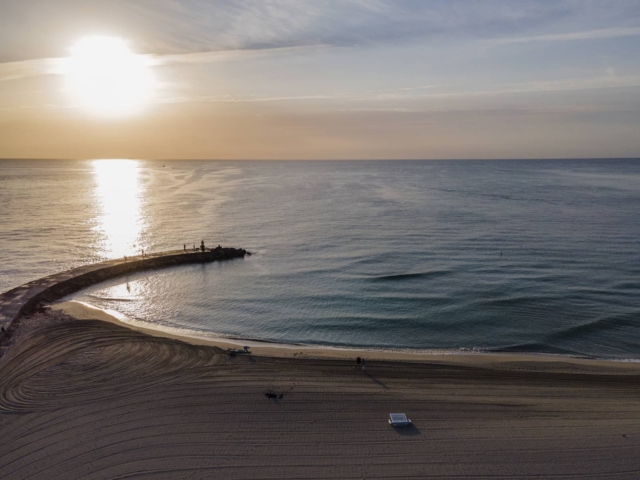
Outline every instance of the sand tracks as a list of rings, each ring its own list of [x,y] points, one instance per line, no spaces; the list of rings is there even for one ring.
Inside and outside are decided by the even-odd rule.
[[[566,374],[372,361],[365,374],[354,369],[353,361],[282,359],[240,356],[230,359],[213,347],[195,346],[164,338],[156,338],[105,322],[44,317],[25,320],[0,363],[0,478],[13,480],[86,479],[223,479],[502,478],[640,478],[640,389],[637,377]],[[387,422],[389,412],[404,411],[414,420],[415,429],[393,430]],[[266,387],[285,393],[283,401],[265,400]]]
[[[225,357],[211,348],[203,348],[165,339],[159,339],[98,321],[71,321],[38,329],[0,360],[0,413],[15,413],[46,409],[53,409],[80,402],[104,401],[114,397],[170,382],[199,374],[199,368],[210,366],[224,361]],[[134,385],[118,380],[124,375],[128,380],[132,375],[137,379]]]

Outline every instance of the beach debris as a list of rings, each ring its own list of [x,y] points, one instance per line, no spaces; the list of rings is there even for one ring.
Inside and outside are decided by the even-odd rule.
[[[276,393],[275,391],[271,390],[266,390],[264,393],[265,396],[269,399],[282,399],[284,395],[283,393]]]

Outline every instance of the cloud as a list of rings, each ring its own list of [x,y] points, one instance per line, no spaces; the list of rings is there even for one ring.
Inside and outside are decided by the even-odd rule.
[[[205,64],[215,62],[252,59],[252,58],[271,57],[300,54],[309,54],[324,51],[331,47],[324,45],[309,45],[309,46],[265,48],[261,49],[223,50],[198,52],[194,53],[159,55],[140,55],[150,67],[167,65],[186,64]],[[49,75],[63,75],[67,69],[68,58],[49,58],[0,63],[0,82],[25,78]]]
[[[526,43],[529,42],[558,42],[595,40],[636,36],[640,36],[640,27],[618,27],[614,28],[600,29],[567,33],[551,34],[509,38],[503,38],[494,40],[495,43],[500,44]]]
[[[550,2],[535,0],[447,0],[397,0],[393,1],[371,0],[200,0],[94,0],[23,0],[2,5],[0,20],[0,63],[34,59],[65,57],[70,46],[81,36],[100,34],[129,38],[133,50],[158,57],[168,56],[165,61],[191,61],[176,55],[195,54],[200,62],[209,57],[231,56],[234,51],[255,55],[261,49],[273,53],[299,48],[370,46],[427,40],[460,41],[493,40],[497,45],[530,42],[573,41],[640,36],[640,4],[635,0],[605,0],[595,1],[561,0]]]
[[[552,4],[526,0],[517,3],[501,0],[488,0],[481,2],[471,0],[441,1],[403,0],[391,1],[369,0],[274,0],[237,2],[221,0],[212,5],[205,2],[171,2],[175,23],[191,25],[191,35],[165,43],[174,49],[200,49],[205,50],[226,49],[253,49],[310,45],[319,43],[336,46],[361,46],[444,36],[472,38],[526,31],[564,14],[564,2]],[[199,8],[186,8],[190,4]]]
[[[448,99],[470,97],[491,97],[507,95],[546,92],[563,92],[602,89],[627,88],[640,87],[640,75],[629,75],[625,76],[610,76],[587,78],[575,78],[550,81],[544,81],[498,84],[483,89],[469,90],[451,90],[456,85],[440,85],[409,87],[395,89],[371,90],[364,92],[346,92],[335,94],[265,96],[255,95],[220,95],[172,97],[162,100],[163,103],[181,103],[202,102],[225,103],[251,103],[317,101],[364,102],[386,103],[391,102],[414,102],[421,99]],[[425,108],[408,108],[407,107],[363,107],[344,109],[351,111],[423,111]],[[446,88],[452,91],[440,92],[431,92],[430,89],[444,89]]]
[[[598,1],[560,0],[551,2],[535,0],[430,0],[322,0],[139,0],[135,2],[123,0],[22,0],[3,5],[0,21],[0,61],[64,56],[66,49],[79,36],[94,34],[116,35],[131,39],[134,47],[142,53],[161,55],[219,51],[272,49],[316,45],[361,46],[439,38],[458,40],[471,39],[512,38],[536,38],[573,35],[577,25],[581,25],[583,30],[602,31],[607,35],[615,28],[636,28],[640,14],[637,0],[602,0]]]
[[[250,59],[264,57],[271,57],[300,54],[309,54],[328,50],[331,46],[319,44],[320,45],[313,45],[289,47],[277,47],[271,48],[249,49],[218,50],[179,54],[157,55],[149,55],[147,56],[151,64],[155,66],[161,65],[180,64],[202,64],[223,61]]]
[[[0,63],[0,81],[14,80],[37,76],[59,74],[61,70],[62,59],[49,58],[39,59],[13,62]]]
[[[494,85],[489,88],[469,91],[461,91],[445,93],[428,93],[417,95],[411,95],[411,99],[419,96],[423,98],[429,97],[434,98],[473,96],[489,96],[532,93],[543,92],[559,92],[604,89],[635,87],[640,87],[640,75],[627,75],[625,76],[609,76],[586,78],[578,78],[564,79],[549,81],[541,81],[514,83]]]

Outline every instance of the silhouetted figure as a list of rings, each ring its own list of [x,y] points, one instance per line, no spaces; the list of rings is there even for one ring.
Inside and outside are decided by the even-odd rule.
[[[184,245],[184,250],[186,253],[186,242]]]
[[[244,346],[244,352],[247,353],[251,353],[250,351],[250,347],[248,346]]]
[[[202,253],[203,252],[205,251],[205,245],[203,240],[202,239],[200,247]]]

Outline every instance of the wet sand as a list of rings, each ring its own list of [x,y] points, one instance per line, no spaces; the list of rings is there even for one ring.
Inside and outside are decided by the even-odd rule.
[[[305,349],[273,350],[229,357],[220,346],[191,344],[172,338],[152,336],[107,321],[75,319],[58,311],[40,314],[20,322],[0,361],[0,479],[104,479],[127,478],[181,479],[311,478],[315,479],[416,478],[640,478],[640,365],[540,357],[474,355],[414,358],[412,362],[379,358],[369,352],[367,372],[356,370],[352,352],[316,352]],[[386,423],[389,412],[404,412],[414,421],[414,427],[395,430]],[[263,393],[268,387],[284,394],[283,400],[268,400]]]
[[[246,345],[250,347],[252,354],[259,356],[283,358],[337,359],[353,361],[357,356],[375,361],[379,360],[482,367],[497,369],[510,369],[543,371],[631,374],[640,374],[640,363],[628,362],[615,362],[545,355],[525,354],[512,354],[502,353],[498,354],[476,353],[462,354],[458,351],[454,353],[428,353],[400,351],[388,351],[372,349],[317,347],[212,337],[208,338],[190,336],[179,333],[148,328],[144,325],[126,321],[116,312],[105,311],[77,301],[69,301],[51,305],[52,310],[59,311],[78,319],[98,319],[154,336],[179,340],[196,345],[213,346],[224,350],[239,349]]]

